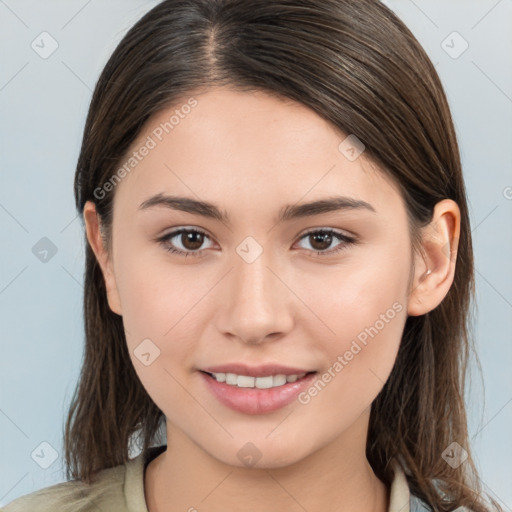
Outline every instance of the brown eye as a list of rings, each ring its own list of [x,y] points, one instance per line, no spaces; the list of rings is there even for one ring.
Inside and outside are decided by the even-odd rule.
[[[196,250],[200,248],[203,243],[204,239],[204,235],[198,232],[194,232],[182,232],[180,240],[182,244],[186,249],[191,250]]]
[[[348,246],[356,243],[356,239],[330,229],[323,229],[319,230],[311,231],[301,237],[301,240],[307,239],[312,249],[318,255],[331,255],[347,248]],[[334,249],[328,249],[332,246],[333,240],[339,240],[338,244],[334,246]]]
[[[162,244],[167,251],[186,256],[200,256],[205,240],[209,238],[207,234],[199,230],[190,228],[188,229],[182,228],[161,237],[158,242]]]
[[[323,251],[329,248],[332,242],[333,238],[330,234],[322,232],[313,233],[308,235],[310,239],[313,249]]]

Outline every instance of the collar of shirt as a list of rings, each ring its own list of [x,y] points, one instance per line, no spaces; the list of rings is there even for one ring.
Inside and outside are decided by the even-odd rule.
[[[144,494],[144,471],[147,464],[153,459],[167,449],[166,444],[154,447],[150,447],[145,457],[141,454],[129,461],[126,465],[125,479],[123,489],[127,510],[130,512],[148,512]],[[413,495],[410,495],[409,489],[405,474],[398,461],[393,462],[394,477],[390,489],[390,502],[388,512],[419,512],[428,511],[429,509],[424,507],[423,502]]]

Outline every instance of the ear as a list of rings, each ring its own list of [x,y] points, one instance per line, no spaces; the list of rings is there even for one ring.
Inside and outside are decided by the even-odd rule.
[[[421,251],[416,253],[414,261],[414,275],[408,302],[408,315],[417,316],[425,314],[434,309],[440,304],[448,292],[453,282],[455,271],[456,260],[460,231],[460,211],[456,202],[450,199],[444,199],[435,205],[432,220],[422,231]]]
[[[122,315],[121,306],[114,272],[111,258],[105,247],[101,231],[101,219],[97,213],[95,204],[91,201],[87,201],[84,207],[83,214],[86,231],[86,235],[89,243],[95,255],[101,269],[105,283],[108,303],[111,310],[119,315]]]

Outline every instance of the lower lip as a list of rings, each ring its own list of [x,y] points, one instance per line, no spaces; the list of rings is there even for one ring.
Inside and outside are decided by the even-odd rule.
[[[309,386],[315,377],[316,373],[307,374],[302,378],[292,383],[287,383],[281,386],[266,389],[250,388],[243,388],[219,382],[213,377],[206,373],[199,371],[207,386],[214,396],[224,405],[234,410],[247,414],[260,414],[269,413],[279,409],[293,402],[299,394]]]

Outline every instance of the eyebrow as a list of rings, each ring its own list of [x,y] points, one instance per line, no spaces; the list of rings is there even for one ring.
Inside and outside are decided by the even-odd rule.
[[[281,210],[277,219],[277,223],[336,211],[358,210],[362,209],[376,213],[375,209],[372,205],[365,201],[348,197],[340,196],[336,196],[301,204],[285,205]],[[201,201],[185,197],[165,195],[160,193],[142,202],[138,209],[145,210],[156,207],[163,207],[174,210],[177,210],[217,220],[230,225],[229,215],[214,204],[209,202]]]

